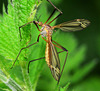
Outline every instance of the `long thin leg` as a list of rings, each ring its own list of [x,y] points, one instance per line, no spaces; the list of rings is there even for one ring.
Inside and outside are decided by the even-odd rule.
[[[33,22],[32,20],[31,22],[29,22],[19,27],[20,39],[21,37],[20,42],[22,38],[21,34],[21,30],[20,29],[25,26]]]
[[[59,15],[55,17],[52,21],[47,24],[49,24],[53,22],[55,20],[61,15],[63,14],[60,13]]]
[[[59,84],[60,79],[64,69],[66,62],[68,54],[68,50],[59,44],[52,40],[52,42],[56,43],[53,45],[55,46],[62,49],[64,51],[58,52],[60,53],[66,51],[67,52],[66,55],[65,59],[62,70],[61,69],[60,77],[57,84]],[[58,45],[55,45],[56,44]]]
[[[39,41],[39,39],[40,35],[39,35],[37,40],[38,41],[34,43],[25,47],[20,50],[13,64],[11,68],[12,69],[19,56],[22,50],[28,48],[33,45],[38,43]]]
[[[46,57],[41,57],[43,58],[40,58],[29,61],[28,66],[28,74],[29,72],[29,67],[30,63],[37,60],[44,59]]]
[[[51,22],[47,23],[50,24],[51,23],[61,15],[62,15],[62,13],[53,3],[49,0],[47,0],[54,8],[60,12],[60,14],[54,18]]]
[[[43,58],[40,58],[29,61],[28,66],[28,72],[29,74],[29,69],[30,63],[38,60],[44,59],[46,57],[41,57]],[[58,54],[63,52],[65,51],[61,51],[59,52],[58,53]]]
[[[33,21],[29,22],[19,27],[20,39],[21,37],[20,42],[22,38],[21,34],[21,30],[20,29],[25,26],[31,23],[34,23],[36,26],[38,30],[39,31],[40,31],[38,26],[36,22],[37,21]]]
[[[63,13],[49,0],[47,0],[53,7],[61,13]]]
[[[35,21],[32,22],[36,25],[36,26],[38,30],[39,32],[40,30],[37,24],[39,24]]]
[[[56,10],[55,8],[54,10],[47,20],[44,24],[46,24],[55,12]]]

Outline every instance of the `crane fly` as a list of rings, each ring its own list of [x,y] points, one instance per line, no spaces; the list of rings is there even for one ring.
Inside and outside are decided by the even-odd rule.
[[[58,25],[52,26],[50,26],[51,23],[61,15],[62,15],[62,12],[49,0],[47,0],[54,8],[53,12],[51,14],[45,23],[44,23],[37,21],[32,21],[23,25],[19,27],[20,37],[21,38],[22,38],[21,36],[21,32],[20,28],[21,28],[27,25],[28,24],[32,23],[35,24],[38,30],[39,31],[40,31],[40,34],[38,35],[37,42],[36,42],[21,49],[16,58],[11,68],[13,67],[20,54],[23,49],[28,48],[33,45],[37,44],[39,41],[40,35],[45,42],[46,40],[46,44],[45,57],[44,57],[37,59],[29,61],[28,66],[28,74],[29,72],[29,66],[31,62],[42,59],[46,58],[45,59],[47,64],[51,71],[52,75],[57,82],[58,80],[58,84],[59,83],[62,73],[64,69],[68,54],[68,50],[53,40],[52,39],[52,34],[54,29],[57,28],[61,29],[61,30],[66,32],[79,31],[87,27],[90,23],[90,21],[89,20],[81,19],[77,19],[70,21],[62,23]],[[60,62],[59,58],[58,53],[64,52],[64,51],[66,52],[66,56],[65,59],[64,64],[61,71],[60,70]],[[55,12],[56,10],[60,12],[53,20],[48,23],[47,23],[52,16]],[[63,50],[59,52],[57,52],[57,51],[55,47],[55,46],[61,49]],[[41,26],[43,28],[39,29],[39,27],[37,26]]]

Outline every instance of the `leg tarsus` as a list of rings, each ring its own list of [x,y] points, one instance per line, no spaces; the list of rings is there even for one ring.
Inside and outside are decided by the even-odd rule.
[[[23,49],[23,47],[18,54],[12,66],[12,67],[9,68],[12,69],[19,56],[21,52]]]
[[[57,83],[57,86],[59,84],[63,71],[66,63],[68,54],[68,50],[66,51],[67,53],[65,59],[62,70],[61,71],[59,79]],[[62,51],[58,53],[64,52],[65,51]]]
[[[28,66],[28,74],[29,72],[29,67],[30,63],[37,60],[44,59],[46,57],[41,57],[43,58],[40,58],[29,61]]]
[[[52,6],[62,14],[62,12],[49,0],[47,0]]]
[[[38,34],[37,42],[34,43],[27,46],[23,48],[22,47],[18,54],[11,68],[12,69],[19,56],[22,50],[28,48],[33,45],[38,43],[39,41],[40,34],[39,36]]]
[[[60,14],[54,18],[51,22],[47,23],[50,24],[51,23],[61,15],[63,14],[53,3],[49,0],[47,0],[54,8],[60,12]]]

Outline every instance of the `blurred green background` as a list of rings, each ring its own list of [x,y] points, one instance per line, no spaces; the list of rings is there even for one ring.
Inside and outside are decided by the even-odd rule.
[[[65,47],[69,52],[68,59],[62,76],[60,85],[63,87],[69,82],[71,83],[66,91],[100,91],[100,24],[100,0],[51,0],[63,13],[63,15],[58,18],[56,22],[56,24],[63,23],[61,22],[69,21],[75,19],[87,19],[91,22],[90,26],[83,30],[84,31],[66,33],[59,30],[56,32],[54,34],[53,40]],[[44,64],[39,80],[38,79],[36,90],[39,91],[52,91],[52,89],[56,86],[56,82],[53,78],[50,71],[45,62],[44,63]],[[39,7],[37,12],[37,16],[38,18],[41,14],[40,21],[44,21],[48,18],[50,14],[53,10],[52,6],[48,3],[43,0],[42,4]],[[7,13],[7,0],[0,0],[0,13],[3,14],[2,6],[5,5],[6,11]],[[46,7],[47,9],[48,16],[45,17],[44,10]],[[65,55],[63,52],[60,56],[61,59],[63,59]],[[62,66],[63,62],[63,60],[61,63]],[[30,57],[34,58],[32,56],[32,55]],[[58,49],[57,49],[58,51],[60,50]]]

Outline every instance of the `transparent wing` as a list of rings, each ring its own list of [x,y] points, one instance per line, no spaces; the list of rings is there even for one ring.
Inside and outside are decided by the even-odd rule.
[[[50,46],[50,69],[52,74],[55,79],[55,80],[59,81],[60,77],[60,62],[58,54],[56,49],[52,43],[51,41]]]
[[[62,23],[58,25],[54,26],[54,28],[59,28],[63,31],[67,32],[78,31],[83,29],[87,27],[90,23],[90,21],[89,20],[81,19],[76,19],[74,20]]]

